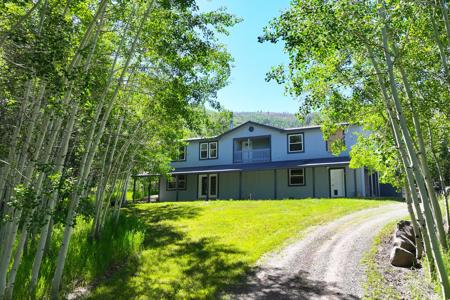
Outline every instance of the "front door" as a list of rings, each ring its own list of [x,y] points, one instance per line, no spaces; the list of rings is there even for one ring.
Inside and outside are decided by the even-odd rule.
[[[217,198],[218,188],[218,178],[217,174],[204,174],[200,175],[199,176],[199,188],[198,186],[199,196],[198,194],[199,199],[213,199]]]
[[[343,168],[338,168],[340,169],[330,169],[330,187],[331,197],[344,197],[345,195],[345,182],[344,175],[345,177],[345,172]]]

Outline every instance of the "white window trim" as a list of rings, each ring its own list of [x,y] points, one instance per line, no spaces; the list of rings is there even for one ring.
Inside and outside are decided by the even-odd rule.
[[[217,159],[218,157],[218,141],[212,141],[210,142],[201,142],[199,145],[199,149],[200,153],[199,154],[199,158],[200,160]],[[215,156],[211,156],[211,145],[214,144],[215,144]],[[206,148],[203,152],[206,151],[206,157],[202,157],[202,150],[202,145],[206,145]]]
[[[200,154],[199,152],[199,157],[201,160],[205,160],[208,159],[209,155],[209,144],[206,142],[202,143],[201,142],[199,148]],[[205,150],[202,150],[202,145],[206,145],[206,152],[206,157],[202,157],[202,152],[204,152]]]
[[[218,155],[218,143],[215,141],[213,142],[208,143],[208,158],[211,159],[216,159]],[[215,145],[215,154],[214,158],[211,154],[212,150],[211,152],[211,145],[215,144],[213,145]]]
[[[288,169],[288,185],[291,186],[305,186],[306,183],[305,178],[305,169],[303,168],[294,168],[292,169]],[[304,180],[303,181],[302,183],[292,183],[291,180],[292,177],[300,177]],[[295,170],[302,170],[302,175],[292,175],[292,171]]]
[[[181,160],[179,156],[178,159],[175,161],[186,161],[187,155],[187,146],[182,146],[183,148],[183,153],[182,151],[183,157]],[[181,154],[180,152],[179,154]]]
[[[213,173],[215,174],[200,174],[198,178],[198,185],[199,183],[198,190],[198,197],[201,199],[209,198],[210,199],[215,199],[218,197],[219,187],[219,178],[217,173]],[[207,194],[203,194],[202,191],[201,182],[202,184],[202,178],[207,178],[208,189]],[[216,182],[214,193],[211,193],[211,182],[213,177],[215,178]]]
[[[296,133],[292,134],[288,134],[287,139],[288,137],[288,153],[299,153],[304,152],[304,133]],[[300,141],[301,142],[291,143],[290,138],[292,136],[301,136]],[[298,145],[296,144],[301,144],[301,148],[303,149],[299,150],[291,151],[291,145]]]

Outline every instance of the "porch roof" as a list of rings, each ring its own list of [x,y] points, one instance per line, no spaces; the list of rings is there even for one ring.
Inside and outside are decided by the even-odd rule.
[[[172,171],[171,174],[189,174],[212,173],[234,172],[245,171],[252,171],[273,169],[286,168],[312,167],[315,166],[323,166],[344,165],[349,163],[350,159],[349,157],[334,157],[330,158],[307,159],[301,160],[277,161],[258,163],[239,163],[224,165],[209,166],[191,167],[177,168]]]

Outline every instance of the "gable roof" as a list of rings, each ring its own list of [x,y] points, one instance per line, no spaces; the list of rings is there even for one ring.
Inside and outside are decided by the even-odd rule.
[[[281,132],[290,132],[302,130],[313,129],[321,128],[321,125],[305,126],[302,127],[286,128],[285,129],[273,126],[260,123],[252,121],[247,121],[243,123],[231,129],[230,129],[219,135],[210,137],[206,137],[202,138],[203,137],[190,138],[186,140],[189,141],[210,140],[218,139],[234,131],[247,125],[254,125],[269,129],[274,130]]]

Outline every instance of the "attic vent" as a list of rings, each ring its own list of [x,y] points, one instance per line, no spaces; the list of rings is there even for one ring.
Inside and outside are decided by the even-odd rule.
[[[254,131],[254,127],[252,126],[250,126],[248,130],[251,132],[253,132]]]

